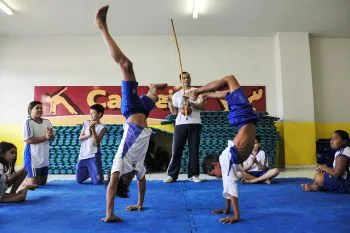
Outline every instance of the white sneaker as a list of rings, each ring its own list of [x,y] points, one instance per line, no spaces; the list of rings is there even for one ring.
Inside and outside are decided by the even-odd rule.
[[[163,181],[165,183],[170,183],[174,182],[173,178],[171,176],[167,176]]]
[[[191,176],[193,177],[189,178],[189,182],[190,181],[197,183],[202,182],[202,178],[201,180],[198,176]]]

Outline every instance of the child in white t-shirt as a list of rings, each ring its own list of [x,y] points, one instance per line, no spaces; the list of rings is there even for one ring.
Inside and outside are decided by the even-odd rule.
[[[106,198],[106,216],[102,220],[106,222],[119,222],[123,220],[114,214],[114,200],[116,195],[122,197],[127,197],[132,179],[136,176],[138,183],[138,204],[126,207],[127,211],[142,211],[143,207],[146,189],[146,180],[144,162],[150,139],[152,133],[151,129],[147,127],[147,119],[159,98],[156,93],[158,89],[164,89],[168,84],[150,84],[150,88],[147,95],[139,96],[137,91],[138,83],[136,80],[132,62],[127,58],[113,39],[109,32],[107,24],[107,14],[109,6],[108,5],[99,9],[96,15],[95,23],[101,34],[112,58],[118,65],[122,72],[122,86],[121,112],[127,121],[124,125],[124,130],[123,137],[119,145],[117,153],[115,154],[108,182]]]
[[[54,133],[51,122],[49,120],[41,118],[43,113],[42,103],[38,101],[32,101],[28,107],[28,111],[29,117],[26,121],[24,125],[23,131],[25,144],[24,155],[24,166],[27,170],[27,185],[45,185],[47,181],[48,174],[49,158],[49,149],[50,141],[54,139]]]
[[[325,164],[318,164],[314,178],[312,183],[308,184],[302,184],[301,186],[303,190],[308,192],[313,191],[325,191],[350,194],[350,158],[349,135],[347,131],[341,130],[336,130],[333,134],[330,143],[331,148],[336,151],[333,163],[333,167],[329,167]]]
[[[241,179],[242,183],[259,183],[261,182],[269,184],[271,183],[271,179],[279,174],[279,169],[275,168],[271,169],[267,168],[266,163],[267,165],[265,153],[261,148],[261,144],[260,139],[257,135],[255,141],[255,142],[253,150],[251,154],[246,161],[243,162],[243,167],[242,171],[238,172],[238,175]]]
[[[81,145],[79,157],[76,168],[76,180],[78,183],[82,183],[90,177],[93,184],[103,184],[103,174],[101,157],[100,144],[101,141],[106,132],[106,128],[100,121],[104,113],[104,109],[102,105],[98,104],[95,104],[90,107],[90,112],[91,120],[85,121],[83,125],[79,139],[82,141]]]
[[[230,205],[233,209],[233,215],[229,217],[220,218],[220,222],[232,224],[240,220],[240,213],[238,205],[238,195],[237,186],[238,172],[241,168],[240,164],[248,158],[254,146],[254,141],[256,133],[256,127],[255,125],[258,119],[242,89],[234,76],[230,75],[218,80],[212,82],[203,87],[194,90],[189,94],[190,98],[195,99],[201,94],[203,99],[209,98],[220,99],[225,99],[228,105],[229,109],[228,119],[229,123],[237,127],[238,131],[232,141],[230,140],[226,149],[222,152],[220,156],[210,155],[205,157],[203,161],[203,172],[210,175],[222,178],[223,186],[223,195],[226,205],[225,209],[214,210],[213,213],[217,214],[230,212]],[[207,92],[219,90],[228,86],[229,91],[207,93]]]

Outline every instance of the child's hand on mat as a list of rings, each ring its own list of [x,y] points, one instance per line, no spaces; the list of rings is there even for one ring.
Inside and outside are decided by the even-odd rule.
[[[221,218],[219,221],[225,224],[231,224],[235,222],[237,222],[241,219],[237,216],[232,216],[234,217],[229,217]]]
[[[108,222],[122,222],[122,219],[114,215],[110,216],[106,216],[106,217],[101,219],[101,221]]]
[[[228,209],[216,209],[218,210],[213,210],[212,213],[217,214],[225,214],[230,213],[230,210]]]
[[[126,210],[129,211],[136,211],[134,210],[138,211],[142,211],[143,210],[143,206],[139,205],[129,205],[131,206],[127,206]]]

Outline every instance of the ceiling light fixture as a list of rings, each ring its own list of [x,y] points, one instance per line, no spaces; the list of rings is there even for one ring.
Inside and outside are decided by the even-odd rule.
[[[200,6],[200,0],[193,0],[193,19],[197,19],[199,14]]]
[[[13,15],[14,12],[13,11],[6,3],[0,0],[0,9],[4,12],[9,15]]]

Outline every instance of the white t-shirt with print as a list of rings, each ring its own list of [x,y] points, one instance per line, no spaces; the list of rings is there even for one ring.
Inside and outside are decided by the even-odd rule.
[[[120,176],[133,171],[137,171],[136,176],[139,181],[145,176],[146,170],[144,166],[144,162],[147,152],[151,135],[152,135],[152,129],[145,127],[141,127],[133,123],[127,122],[123,125],[124,132],[123,137],[114,158],[111,170],[111,174],[117,171],[120,172]]]
[[[219,158],[222,173],[223,191],[223,197],[226,199],[230,199],[230,196],[238,197],[237,182],[238,178],[237,171],[239,171],[243,168],[239,165],[233,164],[230,170],[230,157],[231,159],[230,148],[235,144],[230,140],[229,139],[227,148],[223,151]]]
[[[183,90],[181,88],[181,90],[173,94],[172,98],[173,106],[177,108],[178,108],[178,113],[176,119],[176,125],[187,124],[201,124],[200,112],[201,111],[195,108],[192,108],[192,110],[191,114],[186,117],[181,113],[183,96],[184,94]],[[197,88],[191,88],[186,90],[186,93]],[[191,100],[188,102],[193,103],[191,102],[199,103],[199,102],[198,98],[196,101],[191,101]]]
[[[349,160],[350,158],[350,147],[348,146],[344,148],[337,151],[335,154],[333,165],[333,168],[337,167],[336,166],[336,158],[340,155],[344,155],[348,157]],[[347,177],[347,175],[350,175],[350,174],[348,174],[348,169],[349,171],[350,169],[350,164],[349,162],[349,167],[347,167],[347,169],[343,174],[341,177],[343,178],[341,179],[346,179]]]
[[[26,144],[25,149],[26,151],[27,149],[31,156],[31,163],[32,168],[40,168],[44,167],[49,166],[49,149],[50,141],[46,140],[46,141],[36,144]],[[46,119],[42,119],[42,122],[38,123],[35,121],[31,119],[27,119],[24,124],[23,131],[24,137],[24,141],[25,141],[33,137],[42,137],[46,135],[47,131],[48,128],[52,128],[52,125],[50,121]]]
[[[248,158],[248,159],[243,162],[243,166],[249,166],[251,163],[252,165],[248,171],[260,171],[259,167],[254,163],[254,158],[253,160],[254,155],[252,153]],[[259,152],[255,155],[256,159],[260,164],[265,165],[266,159],[265,152],[263,150],[259,150]]]
[[[95,157],[95,156],[98,151],[98,147],[94,145],[93,138],[92,134],[91,136],[90,134],[89,125],[91,121],[89,120],[85,121],[84,122],[82,128],[82,133],[83,131],[85,135],[90,135],[90,137],[83,141],[81,143],[80,151],[79,156],[79,160],[87,159]],[[95,127],[96,134],[99,135],[99,133],[106,127],[102,124],[96,124]]]

